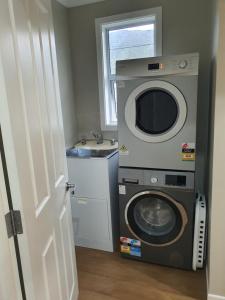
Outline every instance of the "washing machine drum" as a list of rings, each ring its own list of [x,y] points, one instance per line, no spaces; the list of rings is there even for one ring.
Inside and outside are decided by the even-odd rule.
[[[183,95],[178,88],[169,82],[158,80],[152,80],[141,85],[132,91],[127,100],[125,108],[125,119],[128,127],[135,136],[144,141],[153,143],[162,142],[170,139],[176,135],[182,128],[184,126],[187,114],[187,105]]]
[[[175,243],[182,235],[187,224],[187,216],[186,211],[183,206],[171,197],[163,193],[155,191],[147,191],[136,194],[129,202],[126,207],[125,216],[126,222],[129,229],[136,238],[147,244],[157,246],[166,246]]]

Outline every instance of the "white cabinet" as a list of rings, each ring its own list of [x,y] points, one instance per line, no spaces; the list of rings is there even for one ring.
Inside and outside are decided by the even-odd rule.
[[[113,251],[115,247],[117,239],[119,219],[118,206],[117,176],[118,170],[118,153],[116,153],[109,158],[79,158],[69,157],[68,161],[69,179],[71,183],[75,183],[76,187],[75,195],[71,197],[75,245],[108,251]]]
[[[78,198],[73,200],[72,203],[73,216],[74,228],[74,232],[76,244],[82,246],[106,250],[111,250],[111,235],[109,225],[109,212],[108,204],[106,200],[93,199],[85,198]]]

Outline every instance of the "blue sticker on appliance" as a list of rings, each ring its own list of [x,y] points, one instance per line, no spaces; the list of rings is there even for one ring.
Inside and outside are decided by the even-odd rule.
[[[138,257],[141,257],[141,248],[139,247],[130,247],[130,255]]]

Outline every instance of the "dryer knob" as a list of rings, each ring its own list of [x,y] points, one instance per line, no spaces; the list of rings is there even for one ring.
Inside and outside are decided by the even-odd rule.
[[[188,61],[186,60],[182,60],[181,62],[180,60],[179,67],[181,69],[185,69],[187,67],[188,63]]]
[[[156,177],[152,177],[151,179],[151,183],[154,184],[156,184],[158,182],[158,178]]]

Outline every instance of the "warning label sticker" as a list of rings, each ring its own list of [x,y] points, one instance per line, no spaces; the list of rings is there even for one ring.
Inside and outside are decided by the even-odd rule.
[[[126,195],[126,186],[124,185],[119,185],[119,194],[122,195]]]
[[[196,155],[195,143],[183,143],[182,146],[182,160],[185,161],[195,161]]]
[[[124,145],[122,145],[119,149],[119,154],[122,155],[129,155],[129,152],[126,146]]]
[[[128,254],[134,256],[141,257],[141,242],[138,240],[132,239],[125,237],[120,237],[120,247],[121,253]]]

